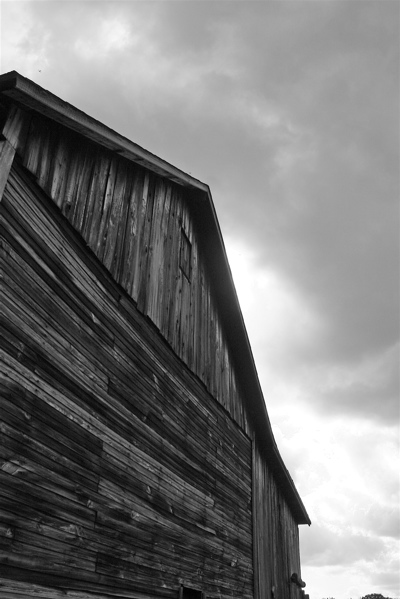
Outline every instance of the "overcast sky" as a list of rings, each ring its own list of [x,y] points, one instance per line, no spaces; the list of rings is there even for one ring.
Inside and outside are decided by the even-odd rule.
[[[277,443],[314,524],[301,528],[302,574],[311,598],[355,599],[372,592],[399,598],[399,365],[399,3],[388,1],[169,1],[38,1],[1,3],[1,73],[14,69],[168,161],[210,185]]]

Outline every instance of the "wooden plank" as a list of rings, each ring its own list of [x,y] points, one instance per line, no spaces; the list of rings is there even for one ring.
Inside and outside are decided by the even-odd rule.
[[[46,562],[50,563],[54,562],[58,565],[64,564],[74,568],[74,574],[78,579],[80,570],[85,570],[94,572],[96,568],[96,554],[88,551],[77,544],[73,545],[64,542],[65,533],[57,534],[47,528],[36,529],[36,530],[25,527],[19,527],[15,526],[13,529],[14,535],[11,550],[13,554],[25,555],[35,559],[38,557],[45,558]],[[51,534],[43,534],[49,531]]]
[[[9,175],[14,158],[15,150],[8,140],[6,139],[4,140],[0,140],[0,203],[2,199],[3,194]]]
[[[125,239],[125,252],[123,268],[123,273],[121,279],[121,284],[133,299],[137,300],[137,292],[134,288],[134,282],[138,275],[136,271],[138,258],[138,238],[140,234],[140,213],[139,209],[141,198],[143,197],[144,173],[140,168],[130,172],[132,179],[132,185],[130,195],[128,201],[127,224]]]
[[[179,406],[176,387],[171,389],[171,404],[166,403],[169,396],[165,380],[163,380],[163,387],[160,395],[159,400],[163,400],[163,411],[160,415],[165,421],[164,429],[173,431],[172,439],[177,442],[182,434],[182,447],[188,452],[192,453],[195,457],[197,453],[204,455],[204,448],[198,452],[197,445],[202,443],[202,438],[207,437],[206,432],[210,426],[210,421],[207,419],[203,421],[202,417],[196,413],[196,429],[189,433],[186,429],[190,426],[193,420],[184,413],[187,412],[187,406],[182,408],[180,413],[178,412]],[[122,394],[124,394],[123,385],[121,387],[121,381],[114,381],[116,388],[120,387]],[[239,489],[243,483],[243,479],[238,477],[236,483]],[[237,462],[232,468],[231,476],[236,478],[235,471],[237,467]],[[135,383],[135,379],[131,379],[136,389],[141,383],[139,378]],[[186,437],[192,437],[189,448],[185,441]],[[127,380],[125,393],[129,393],[129,383]],[[221,436],[217,432],[216,438],[221,444]],[[203,434],[203,437],[199,436],[200,430]],[[143,378],[143,374],[139,374],[140,378]],[[201,426],[204,421],[204,428]],[[158,399],[155,395],[153,399]],[[172,409],[170,412],[169,404]],[[151,405],[154,406],[154,400]]]
[[[77,179],[74,191],[73,210],[68,213],[68,219],[74,227],[79,233],[83,232],[85,224],[85,216],[88,209],[88,204],[91,198],[90,190],[95,164],[96,157],[93,153],[91,148],[88,146],[83,148],[84,152],[82,168]]]
[[[23,389],[10,388],[0,381],[1,403],[4,412],[3,421],[12,426],[21,433],[27,435],[31,439],[41,442],[54,449],[56,447],[61,448],[60,453],[94,474],[100,472],[100,457],[103,449],[102,442],[58,413],[44,402]]]
[[[160,331],[163,333],[165,328],[165,319],[164,312],[166,305],[166,300],[167,290],[169,283],[169,272],[171,267],[170,262],[169,249],[169,227],[171,204],[172,186],[168,185],[166,188],[165,198],[163,210],[161,215],[160,230],[160,245],[159,250],[160,254],[159,279],[158,287],[155,310],[156,310],[156,315],[157,325]]]
[[[118,166],[118,159],[114,157],[111,158],[103,204],[101,217],[99,225],[99,232],[97,240],[97,246],[95,252],[100,261],[102,261],[105,250],[108,231],[110,214],[112,206],[112,201],[116,179]]]
[[[96,153],[94,168],[91,184],[89,201],[89,207],[83,230],[83,236],[94,253],[96,253],[99,240],[100,227],[103,210],[107,184],[111,162],[111,157],[103,151]]]
[[[163,245],[164,263],[163,282],[162,295],[160,301],[160,330],[165,339],[168,339],[169,329],[169,322],[171,306],[171,298],[173,283],[173,274],[178,265],[175,264],[173,251],[174,245],[174,236],[175,194],[175,187],[169,186],[167,192],[163,225],[164,237]]]
[[[263,597],[262,593],[274,583],[277,593],[287,593],[291,599],[297,598],[297,594],[292,592],[295,590],[287,586],[290,575],[300,567],[298,537],[298,529],[292,514],[276,482],[255,442],[253,448],[253,500],[254,562],[257,597]],[[265,530],[265,535],[261,534],[259,530]]]
[[[76,190],[79,178],[80,177],[85,163],[84,156],[84,151],[85,145],[79,145],[73,153],[68,145],[69,154],[68,158],[67,169],[65,177],[66,178],[63,196],[58,199],[57,206],[60,203],[61,210],[64,216],[71,222],[72,222],[75,209],[75,203],[77,199],[76,194]]]
[[[56,140],[56,133],[49,122],[41,122],[39,158],[38,163],[37,175],[38,183],[47,194],[50,190],[49,173],[52,166],[52,162],[54,159],[54,144]]]
[[[100,594],[96,593],[95,595],[77,591],[67,591],[53,587],[48,587],[30,582],[23,582],[1,577],[0,580],[0,594],[7,599],[32,599],[32,597],[36,597],[38,599],[109,599],[109,595]],[[150,599],[150,596],[143,596],[138,599]]]
[[[125,198],[127,179],[127,166],[124,161],[120,159],[118,162],[117,171],[114,187],[112,190],[111,204],[109,212],[109,219],[106,226],[107,232],[105,240],[104,251],[102,258],[102,262],[109,271],[112,272],[112,266],[114,261],[118,235],[120,234],[121,220]]]
[[[163,268],[164,258],[162,250],[162,239],[163,231],[161,225],[164,214],[164,207],[167,191],[165,185],[162,181],[158,181],[154,196],[154,206],[150,229],[150,233],[148,261],[148,269],[149,269],[147,286],[148,290],[146,313],[159,329],[161,325],[159,312],[160,296],[162,294],[163,276]]]
[[[60,133],[56,141],[57,145],[55,151],[54,159],[52,165],[52,170],[49,177],[49,194],[59,208],[62,208],[64,201],[64,192],[67,182],[68,167],[71,157],[71,151],[65,138]]]
[[[23,164],[29,172],[31,176],[38,177],[39,165],[41,140],[41,129],[40,124],[36,118],[32,118],[30,123],[25,145],[23,149]]]
[[[46,329],[55,330],[66,342],[71,344],[84,355],[86,360],[93,364],[96,370],[102,371],[107,379],[113,357],[112,351],[102,340],[91,327],[86,325],[85,321],[76,313],[70,307],[61,297],[54,294],[52,289],[36,272],[30,265],[23,261],[9,244],[4,239],[0,251],[4,272],[10,286],[23,298],[28,308],[36,313],[46,324]],[[21,282],[23,282],[23,287],[21,290]]]
[[[146,313],[149,285],[149,262],[150,240],[151,226],[153,217],[153,213],[155,186],[155,177],[148,174],[148,179],[145,180],[141,210],[141,226],[142,234],[138,240],[139,244],[137,249],[139,262],[138,269],[138,285],[137,306],[141,313]]]
[[[150,180],[150,173],[146,170],[144,173],[143,185],[139,187],[141,192],[138,197],[137,204],[137,229],[138,233],[135,240],[135,257],[132,270],[134,275],[132,283],[131,296],[136,303],[138,300],[142,274],[143,254],[143,245],[144,229],[146,217],[146,211]]]
[[[79,289],[72,283],[71,278],[63,265],[56,257],[49,255],[48,249],[36,234],[30,231],[35,237],[36,246],[34,250],[30,238],[26,239],[26,233],[17,222],[15,211],[13,215],[9,213],[9,206],[7,203],[7,211],[6,218],[2,218],[0,222],[0,233],[7,241],[36,271],[57,294],[75,311],[76,311],[89,326],[98,332],[105,342],[111,343],[113,339],[112,333],[104,327],[98,317],[102,317],[101,311],[90,301],[82,290],[83,284]],[[6,209],[3,213],[5,216]]]
[[[131,526],[132,534],[124,539],[117,531],[119,522],[127,522],[138,523],[136,518],[129,518],[129,513],[112,498],[93,494],[93,507],[98,507],[103,517],[96,521],[94,528],[81,523],[74,523],[73,515],[68,515],[68,519],[63,519],[64,514],[51,515],[46,512],[46,505],[35,505],[35,509],[32,509],[32,503],[22,495],[11,500],[6,497],[1,497],[0,519],[3,524],[5,533],[10,539],[11,544],[15,534],[15,528],[23,529],[38,533],[58,541],[69,548],[82,548],[88,556],[97,552],[108,553],[122,559],[129,559],[139,551],[147,555],[154,549],[153,545],[156,541],[156,535],[145,532],[139,528]],[[156,550],[168,562],[168,547],[164,547],[163,551]],[[105,527],[104,522],[108,523],[110,528]],[[9,542],[5,541],[4,545]]]
[[[2,433],[1,450],[2,459],[8,460],[13,458],[13,456],[18,456],[22,459],[34,459],[36,463],[72,481],[83,489],[96,489],[98,484],[98,476],[92,473],[92,471],[83,468],[77,463],[51,449],[44,444],[37,441],[33,440],[31,436],[23,434],[17,429],[7,425],[5,422],[0,422],[0,429]]]
[[[191,503],[186,499],[188,491],[193,490],[193,486],[180,479],[176,483],[177,487],[168,488],[167,483],[162,480],[155,483],[149,474],[135,478],[131,478],[127,470],[128,466],[123,464],[119,456],[110,451],[107,455],[107,484],[113,483],[114,489],[123,489],[123,494],[131,510],[134,503],[139,504],[137,518],[151,510],[152,515],[151,520],[168,522],[167,528],[178,527],[184,536],[184,530],[198,537],[200,543],[204,543],[206,536],[210,545],[210,535],[217,540],[213,543],[217,546],[219,539],[229,538],[230,543],[249,551],[251,547],[251,536],[249,532],[250,514],[236,506],[231,493],[231,504],[224,498],[224,508],[218,509],[215,505],[207,507],[202,501],[196,501],[196,494],[192,494]],[[229,511],[238,515],[231,523],[226,519]],[[128,513],[123,517],[123,521],[127,521]],[[112,467],[112,471],[108,471],[109,463]],[[186,500],[182,503],[182,492]],[[171,478],[166,475],[165,480]]]
[[[25,143],[28,132],[31,117],[23,110],[14,104],[12,104],[8,109],[8,114],[3,128],[2,135],[17,152],[21,151]]]
[[[134,177],[130,165],[127,165],[125,176],[125,187],[123,195],[117,233],[113,260],[110,269],[111,274],[114,280],[118,283],[123,284],[124,271],[126,267],[126,260],[128,252],[129,240],[127,237],[128,231],[128,215],[132,191],[132,187],[134,186]]]
[[[38,572],[34,570],[24,570],[15,566],[0,565],[0,590],[7,594],[7,599],[32,599],[32,595],[41,599],[90,599],[109,599],[110,597],[136,599],[154,599],[152,587],[141,591],[135,590],[132,585],[120,579],[117,584],[107,577],[93,574],[89,577],[82,578],[79,582],[66,578],[68,577]],[[161,597],[176,599],[177,590],[171,591],[163,589],[157,593]],[[23,588],[32,590],[28,594],[24,594]]]
[[[213,403],[205,398],[202,402],[197,399],[203,393],[201,385],[190,373],[180,367],[180,363],[170,359],[171,351],[165,344],[161,342],[159,336],[155,335],[151,327],[144,327],[142,332],[147,338],[149,345],[145,348],[137,344],[138,352],[136,354],[135,345],[127,340],[133,337],[133,331],[142,330],[143,325],[138,318],[138,314],[130,303],[121,298],[120,304],[123,309],[123,313],[129,320],[133,327],[132,330],[125,327],[122,331],[127,332],[122,337],[118,331],[117,343],[130,359],[140,363],[143,352],[147,353],[152,364],[158,367],[152,366],[153,370],[163,381],[163,386],[171,384],[170,391],[173,397],[177,397],[185,404],[189,401],[193,403],[199,411],[196,415],[196,423],[204,417],[206,429],[215,428],[217,421],[212,414]],[[225,431],[227,432],[226,441],[235,437],[238,444],[238,459],[248,451],[246,448],[250,447],[249,440],[233,422],[226,416],[223,427],[218,427],[217,438],[225,438]],[[161,356],[163,361],[164,367],[160,363]],[[209,406],[208,410],[205,405]]]
[[[4,286],[3,293],[3,311],[5,316],[9,321],[6,326],[11,335],[19,335],[19,339],[24,345],[24,349],[21,353],[21,358],[32,365],[41,362],[41,367],[55,373],[59,372],[60,376],[70,377],[88,390],[106,391],[108,387],[108,378],[101,372],[96,370],[93,365],[86,362],[81,354],[74,349],[71,344],[65,342],[60,335],[47,329],[46,340],[40,330],[46,324],[32,312],[19,300],[18,296],[10,291],[8,287]]]
[[[104,270],[95,258],[87,253],[86,244],[82,245],[82,239],[71,228],[67,228],[65,222],[60,216],[58,211],[48,197],[43,194],[38,186],[28,179],[20,169],[16,168],[11,174],[8,192],[8,205],[12,213],[17,209],[17,218],[31,237],[38,240],[45,255],[47,247],[40,241],[46,237],[47,245],[59,260],[56,266],[64,272],[67,268],[71,278],[82,283],[82,277],[77,276],[70,266],[75,266],[77,273],[82,273],[82,264],[90,264],[94,272],[84,267],[85,277],[89,279],[90,286],[92,290],[105,285],[109,292],[115,290],[115,285],[107,284],[107,279],[104,275]],[[71,261],[70,254],[64,249],[69,243],[80,258],[74,257]],[[115,297],[119,298],[120,294],[114,291]],[[39,237],[34,234],[39,232]]]
[[[96,515],[94,511],[85,506],[74,501],[70,501],[57,493],[50,491],[38,485],[22,480],[15,476],[0,471],[0,496],[14,500],[19,499],[25,499],[31,506],[32,511],[36,509],[36,505],[43,509],[45,508],[49,515],[60,517],[68,521],[72,518],[75,523],[88,527],[90,523],[93,528]],[[19,468],[16,472],[20,472]]]
[[[19,455],[24,459],[30,456],[30,452],[33,448],[38,458],[38,462],[45,462],[50,468],[57,460],[59,455],[63,456],[62,464],[75,468],[76,467],[78,473],[83,473],[85,480],[80,477],[79,481],[88,488],[90,483],[92,487],[96,486],[98,478],[90,466],[91,460],[86,457],[78,457],[71,447],[72,444],[67,445],[65,439],[62,439],[63,443],[56,442],[50,435],[32,428],[21,432],[21,421],[8,412],[3,408],[4,412],[1,429],[4,434],[4,438],[2,441],[2,453],[7,454],[10,450],[14,452],[11,456],[5,463],[11,463],[13,456]],[[42,456],[53,458],[43,461]],[[22,443],[25,447],[18,448],[18,443]],[[56,468],[67,473],[65,468]]]
[[[85,599],[93,599],[93,593],[96,598],[98,593],[105,593],[107,597],[114,596],[119,598],[124,597],[131,599],[153,599],[155,589],[158,596],[172,599],[176,599],[176,590],[156,589],[150,584],[138,587],[130,582],[119,579],[117,585],[115,579],[102,575],[81,570],[79,579],[70,578],[70,572],[65,568],[50,568],[42,567],[39,561],[33,563],[29,560],[16,557],[3,564],[0,557],[0,579],[10,578],[34,585],[46,586],[64,589],[64,597],[67,590],[68,596],[73,592],[86,593]]]

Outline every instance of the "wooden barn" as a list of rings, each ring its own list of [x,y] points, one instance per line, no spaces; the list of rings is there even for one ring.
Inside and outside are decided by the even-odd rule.
[[[108,598],[159,599],[300,599],[304,594],[300,568],[298,525],[311,522],[275,443],[208,186],[147,151],[13,71],[0,77],[0,258],[1,262],[0,503],[0,595],[2,599],[104,599]]]

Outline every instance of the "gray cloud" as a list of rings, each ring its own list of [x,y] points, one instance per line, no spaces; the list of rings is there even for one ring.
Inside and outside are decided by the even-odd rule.
[[[397,344],[387,349],[370,354],[366,348],[363,353],[359,352],[359,359],[340,363],[322,362],[318,367],[314,366],[303,367],[303,372],[297,376],[303,379],[303,383],[310,391],[309,401],[313,403],[315,409],[324,413],[328,416],[344,416],[369,419],[376,423],[380,422],[390,426],[398,427],[400,412],[399,389],[399,345]]]
[[[390,507],[375,505],[369,511],[366,515],[366,519],[368,520],[368,526],[377,536],[390,537],[397,539],[400,538],[400,517],[398,507]]]
[[[348,533],[345,535],[338,533],[331,529],[318,523],[314,523],[308,535],[303,537],[301,546],[304,565],[308,564],[321,567],[328,566],[350,565],[363,560],[370,561],[377,559],[384,549],[384,545],[380,538]]]
[[[382,589],[381,593],[385,596],[392,597],[398,596],[399,575],[398,572],[398,560],[394,559],[388,563],[386,568],[381,570],[374,574],[374,583],[378,588]]]

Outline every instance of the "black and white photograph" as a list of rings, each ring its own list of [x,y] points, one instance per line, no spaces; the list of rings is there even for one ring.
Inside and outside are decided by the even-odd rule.
[[[0,599],[400,599],[400,393],[399,389],[400,3],[396,0],[1,0],[0,11]]]

